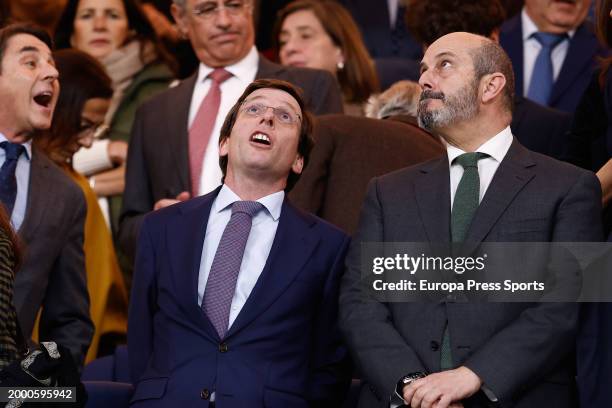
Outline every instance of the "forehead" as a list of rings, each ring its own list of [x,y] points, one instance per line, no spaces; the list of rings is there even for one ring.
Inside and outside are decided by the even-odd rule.
[[[280,106],[282,105],[290,107],[299,113],[302,112],[296,99],[288,93],[284,91],[279,89],[269,88],[263,88],[255,91],[248,95],[246,99],[248,101],[255,100],[260,101],[274,107]]]
[[[283,28],[286,28],[289,24],[293,25],[302,26],[316,26],[321,27],[321,23],[318,19],[313,11],[307,9],[303,9],[294,12],[288,15],[285,19],[283,23]]]
[[[80,0],[78,4],[78,9],[91,8],[96,8],[103,9],[107,8],[124,9],[124,4],[123,0]]]
[[[222,5],[226,3],[233,2],[239,2],[244,4],[248,4],[250,0],[186,0],[185,4],[189,6],[202,5]]]
[[[451,38],[443,37],[431,44],[427,49],[422,60],[423,64],[431,65],[436,61],[443,58],[449,58],[461,61],[462,62],[471,63],[472,60],[469,51],[473,48],[459,38]]]
[[[10,37],[7,43],[5,54],[6,56],[13,55],[17,55],[24,52],[39,52],[46,58],[51,58],[51,52],[48,46],[41,40],[30,34],[21,33]]]

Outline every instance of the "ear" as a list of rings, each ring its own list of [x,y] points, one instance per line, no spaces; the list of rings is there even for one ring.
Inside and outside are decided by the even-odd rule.
[[[224,139],[223,140],[219,146],[219,155],[220,157],[225,156],[227,156],[229,151],[228,140],[229,142],[229,137]]]
[[[497,72],[492,74],[486,75],[482,79],[482,94],[481,99],[482,103],[487,104],[491,102],[497,98],[501,94],[503,90],[506,85],[506,77],[501,73]]]
[[[495,28],[491,33],[489,37],[490,39],[499,44],[500,33],[500,29],[499,28]]]
[[[188,38],[187,21],[186,10],[182,7],[178,6],[174,1],[171,6],[171,13],[176,23],[179,32],[183,38]]]
[[[292,165],[291,169],[294,173],[299,174],[301,174],[303,169],[304,163],[303,157],[298,153],[295,160]]]

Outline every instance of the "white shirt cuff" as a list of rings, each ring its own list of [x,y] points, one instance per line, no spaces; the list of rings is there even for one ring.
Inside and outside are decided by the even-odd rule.
[[[111,140],[107,139],[102,140],[95,140],[90,148],[81,148],[73,157],[73,165],[74,169],[85,176],[89,176],[98,172],[112,168],[113,166],[112,162],[108,154],[108,146]]]

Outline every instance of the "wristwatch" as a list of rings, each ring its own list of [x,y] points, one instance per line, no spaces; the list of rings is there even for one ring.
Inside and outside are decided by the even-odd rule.
[[[418,372],[414,372],[406,375],[400,379],[396,386],[395,393],[391,395],[390,400],[390,408],[406,407],[405,402],[403,399],[403,388],[407,385],[419,379],[427,376],[428,374],[424,372],[420,371]]]
[[[405,376],[400,380],[400,384],[397,385],[401,384],[402,388],[407,385],[419,379],[423,378],[427,376],[427,374],[423,372],[414,372]]]

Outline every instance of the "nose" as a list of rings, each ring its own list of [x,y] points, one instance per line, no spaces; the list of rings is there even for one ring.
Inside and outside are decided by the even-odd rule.
[[[43,72],[43,79],[46,81],[52,82],[58,79],[59,75],[59,73],[57,69],[54,65],[50,63],[46,63]]]
[[[230,16],[228,10],[224,7],[222,6],[217,9],[217,12],[215,16],[215,22],[218,27],[228,27],[231,25],[231,21]]]
[[[261,117],[261,123],[263,123],[269,126],[273,127],[274,125],[274,111],[272,107],[266,107]]]
[[[93,132],[84,132],[84,135],[78,138],[78,145],[82,147],[89,148],[92,146],[94,137],[93,136]]]
[[[298,51],[297,50],[297,42],[293,37],[289,37],[283,45],[281,51],[284,54],[288,56],[293,54]]]
[[[106,29],[107,27],[106,21],[106,17],[103,15],[95,15],[93,21],[93,26],[94,30],[98,31],[102,31]]]
[[[429,70],[424,70],[421,74],[418,82],[421,87],[423,90],[428,89],[432,89],[433,87],[433,79],[431,74]]]

